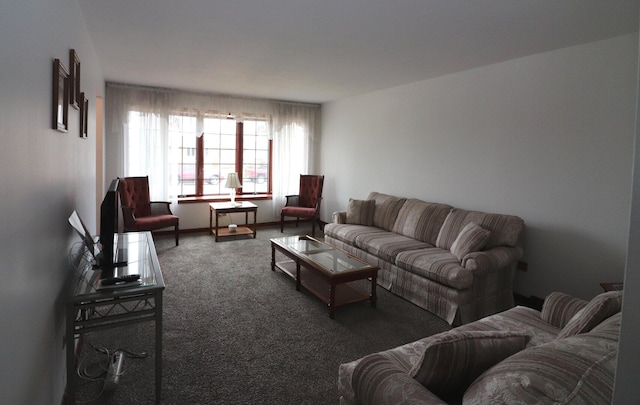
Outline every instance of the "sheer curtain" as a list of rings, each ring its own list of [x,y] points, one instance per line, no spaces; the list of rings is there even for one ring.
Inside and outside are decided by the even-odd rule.
[[[130,111],[127,117],[127,121],[124,125],[124,176],[149,176],[149,184],[151,201],[165,201],[174,197],[169,194],[168,185],[163,179],[169,178],[168,168],[166,164],[168,152],[167,137],[161,135],[166,132],[167,120],[155,113],[139,112]]]
[[[275,110],[272,131],[274,144],[273,196],[272,205],[274,217],[279,217],[281,208],[285,205],[285,196],[291,194],[297,194],[299,190],[299,179],[301,174],[313,174],[309,171],[314,167],[312,162],[315,128],[319,119],[319,111],[300,107],[294,104],[279,104]]]
[[[198,93],[113,83],[107,83],[105,102],[105,175],[109,178],[143,175],[149,175],[151,197],[155,200],[172,200],[178,197],[171,194],[170,182],[173,177],[168,160],[169,147],[168,120],[170,115],[182,112],[194,112],[202,114],[213,112],[231,113],[241,122],[243,117],[260,115],[270,117],[272,122],[271,135],[273,139],[273,208],[279,217],[279,210],[284,204],[284,195],[297,192],[300,174],[308,173],[313,166],[312,160],[315,134],[320,114],[320,105]]]

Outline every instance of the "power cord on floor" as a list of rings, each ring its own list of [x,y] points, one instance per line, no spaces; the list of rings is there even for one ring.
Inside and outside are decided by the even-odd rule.
[[[135,353],[125,349],[118,349],[113,351],[103,347],[97,347],[89,342],[85,342],[94,350],[79,360],[77,368],[77,374],[80,379],[90,382],[101,382],[102,386],[101,390],[94,398],[83,401],[75,401],[78,403],[92,403],[102,396],[107,390],[108,385],[109,371],[116,356],[119,352],[123,356],[134,359],[140,359],[148,357],[146,352]],[[119,368],[118,373],[114,376],[116,379],[125,374],[125,368]],[[96,354],[99,358],[94,361],[90,361],[96,358]]]

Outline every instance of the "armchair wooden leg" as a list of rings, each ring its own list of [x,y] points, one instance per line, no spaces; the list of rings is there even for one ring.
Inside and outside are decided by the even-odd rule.
[[[284,221],[284,217],[285,216],[281,215],[281,233],[283,233]]]
[[[175,238],[176,246],[180,245],[179,244],[179,227],[177,224],[175,227]]]

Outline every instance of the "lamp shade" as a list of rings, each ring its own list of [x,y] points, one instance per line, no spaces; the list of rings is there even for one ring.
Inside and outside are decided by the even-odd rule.
[[[225,188],[231,188],[233,189],[242,187],[242,185],[240,181],[236,172],[233,172],[228,174],[226,181]]]

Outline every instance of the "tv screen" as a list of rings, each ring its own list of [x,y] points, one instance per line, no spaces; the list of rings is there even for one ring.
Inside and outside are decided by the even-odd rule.
[[[102,247],[102,251],[99,256],[98,266],[103,269],[101,278],[107,278],[112,277],[114,265],[114,239],[118,229],[118,215],[117,192],[119,180],[115,178],[111,183],[105,195],[100,208],[100,231],[99,240]]]

